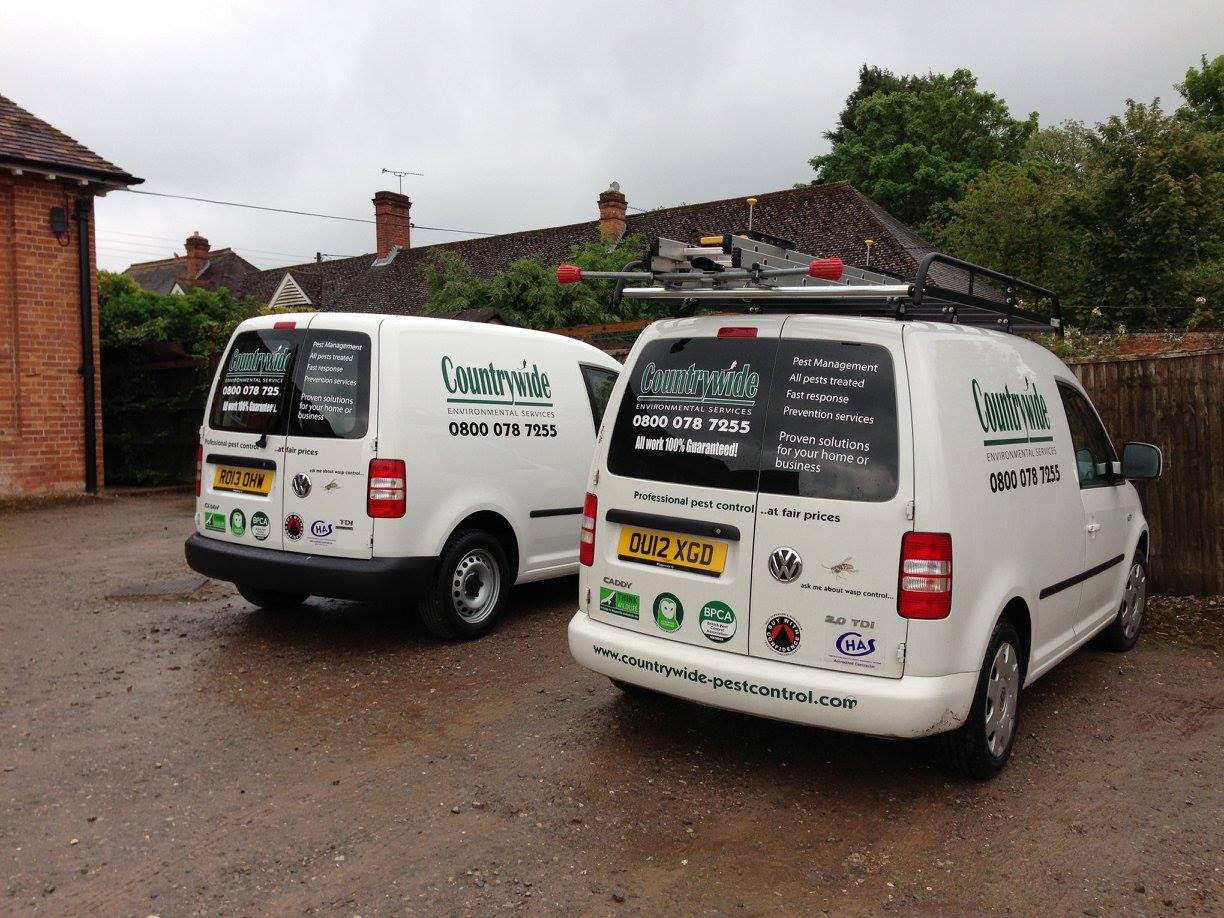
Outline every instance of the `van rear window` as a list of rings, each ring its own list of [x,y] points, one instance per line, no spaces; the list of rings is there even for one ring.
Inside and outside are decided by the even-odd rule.
[[[897,493],[899,470],[897,405],[893,361],[887,349],[877,345],[810,339],[694,339],[659,339],[645,346],[627,377],[628,383],[613,429],[608,456],[609,472],[631,478],[803,497],[867,501],[886,501]]]
[[[883,346],[822,340],[782,339],[779,344],[761,461],[760,491],[773,494],[843,500],[887,501],[897,493],[899,472],[897,407],[892,355]]]
[[[293,399],[288,428],[289,435],[328,438],[359,439],[365,436],[368,427],[371,341],[369,335],[356,332],[327,330],[309,333],[303,346],[294,377]]]
[[[292,370],[294,357],[302,336],[300,331],[280,329],[262,329],[243,332],[237,336],[223,365],[211,406],[209,425],[213,430],[244,433],[275,432],[289,386],[289,375]]]
[[[759,460],[776,340],[685,338],[655,340],[644,347],[633,368],[625,373],[629,381],[616,418],[609,449],[608,468],[612,473],[632,478],[689,484],[698,486],[751,491],[757,489]]]

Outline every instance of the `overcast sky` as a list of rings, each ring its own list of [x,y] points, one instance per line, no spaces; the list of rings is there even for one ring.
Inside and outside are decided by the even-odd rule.
[[[832,125],[864,62],[907,73],[969,68],[1020,117],[1037,110],[1044,125],[1072,118],[1094,123],[1119,110],[1127,97],[1177,104],[1173,85],[1200,56],[1224,53],[1224,2],[1062,2],[828,3],[688,2],[429,3],[128,3],[7,4],[0,16],[0,92],[147,182],[140,188],[372,219],[372,192],[397,186],[381,167],[425,173],[404,180],[415,223],[501,233],[594,219],[596,195],[615,178],[633,205],[646,208],[778,190],[813,177],[806,160],[828,147],[821,134]],[[373,226],[113,193],[98,204],[99,264],[112,269],[182,251],[182,240],[194,229],[261,266],[291,264],[324,253],[353,256],[374,250]],[[467,237],[415,230],[414,246]]]

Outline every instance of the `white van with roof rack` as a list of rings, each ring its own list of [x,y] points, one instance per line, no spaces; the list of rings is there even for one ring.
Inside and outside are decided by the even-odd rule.
[[[1020,690],[1097,634],[1114,650],[1128,650],[1138,639],[1145,603],[1149,534],[1132,480],[1156,477],[1161,471],[1161,452],[1148,444],[1128,443],[1119,458],[1078,379],[1049,350],[1007,331],[1058,329],[1059,301],[1047,290],[938,254],[924,258],[912,283],[796,253],[785,241],[753,234],[716,238],[699,247],[656,239],[644,271],[609,272],[629,295],[749,313],[660,320],[639,336],[609,401],[585,499],[578,612],[569,625],[569,645],[576,660],[627,690],[652,690],[703,704],[837,730],[904,739],[943,733],[954,762],[972,776],[992,776],[1006,764],[1015,737]],[[579,268],[561,266],[561,282],[582,280]]]
[[[446,638],[475,638],[492,628],[511,584],[574,574],[584,481],[602,411],[621,365],[603,352],[575,339],[523,329],[429,318],[358,314],[320,313],[261,317],[243,322],[235,331],[213,384],[199,442],[196,529],[185,545],[187,563],[201,574],[235,583],[242,596],[258,607],[289,607],[313,595],[349,599],[394,598],[418,600],[422,620],[433,633]]]

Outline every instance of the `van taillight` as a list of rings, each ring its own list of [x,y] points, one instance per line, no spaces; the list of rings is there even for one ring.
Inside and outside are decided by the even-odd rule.
[[[593,566],[595,553],[595,532],[598,502],[596,495],[588,491],[585,497],[581,525],[580,548],[580,563],[585,566]]]
[[[903,617],[915,619],[941,619],[950,615],[952,590],[952,545],[950,533],[905,532],[902,540],[898,595],[898,612]]]
[[[197,451],[197,459],[195,471],[195,496],[199,497],[201,495],[202,485],[203,445],[199,443]]]
[[[369,465],[367,504],[367,514],[373,518],[402,518],[406,511],[406,469],[404,460],[392,459],[371,459]]]

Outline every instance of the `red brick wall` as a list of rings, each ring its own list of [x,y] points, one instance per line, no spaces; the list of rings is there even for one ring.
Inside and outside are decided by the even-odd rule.
[[[79,369],[82,363],[77,228],[72,209],[78,197],[89,196],[88,189],[27,174],[22,176],[0,175],[0,498],[55,493],[78,493],[84,491],[84,394]],[[98,482],[103,481],[100,366],[95,374]],[[91,218],[90,258],[93,301],[95,364],[98,360],[96,261]],[[58,206],[67,208],[70,231],[58,239],[50,230],[50,208]]]

